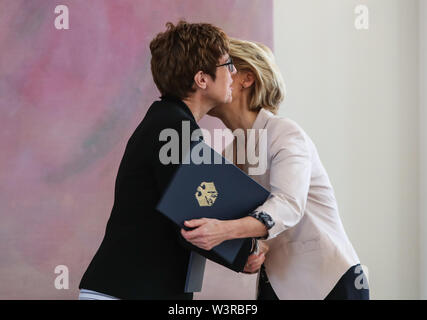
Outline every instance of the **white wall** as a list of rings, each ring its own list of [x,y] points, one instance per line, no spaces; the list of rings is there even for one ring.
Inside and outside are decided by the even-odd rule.
[[[334,186],[342,219],[347,232],[363,264],[368,267],[372,299],[415,299],[419,298],[419,155],[418,46],[418,0],[377,0],[373,1],[353,0],[276,0],[274,8],[275,54],[287,85],[288,95],[280,113],[297,121],[307,132],[317,146],[320,156]],[[353,9],[360,4],[366,4],[369,10],[369,30],[356,30],[354,23],[356,16]]]
[[[427,190],[427,131],[422,126],[427,124],[426,87],[427,68],[425,59],[421,59],[423,73],[419,74],[418,53],[426,57],[427,15],[426,0],[421,0],[420,14],[417,0],[274,0],[274,52],[286,82],[288,95],[280,113],[297,121],[312,138],[334,187],[344,226],[363,264],[368,267],[372,299],[410,299],[427,298],[427,279],[422,272],[427,268],[427,198],[418,196]],[[216,276],[204,278],[203,292],[195,295],[195,299],[254,299],[256,278],[240,275],[208,261],[206,274]],[[353,9],[360,4],[366,4],[369,10],[369,30],[355,30],[354,23],[356,16]],[[418,17],[422,22],[423,46],[419,46]]]
[[[420,31],[419,37],[420,41],[420,75],[420,123],[419,121],[420,129],[420,263],[420,299],[427,299],[427,276],[425,273],[427,269],[427,198],[425,197],[427,190],[427,131],[425,127],[427,124],[427,44],[427,1],[421,0],[419,13]]]

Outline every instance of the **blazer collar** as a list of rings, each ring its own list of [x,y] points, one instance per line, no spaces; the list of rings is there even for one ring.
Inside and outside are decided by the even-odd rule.
[[[258,113],[256,120],[255,120],[251,129],[253,129],[257,131],[260,129],[265,129],[268,121],[270,118],[274,116],[274,114],[262,107]],[[255,149],[259,148],[258,147],[259,141],[259,132],[255,132],[255,134],[250,134],[248,138],[248,144],[255,144]],[[255,139],[255,141],[252,140]]]
[[[264,129],[266,126],[267,122],[270,118],[274,116],[274,114],[262,107],[258,113],[257,117],[253,124],[252,129]]]
[[[175,96],[169,95],[164,95],[160,97],[163,101],[166,101],[174,103],[177,105],[186,112],[191,119],[196,123],[197,123],[192,112],[186,103],[185,103],[179,98]]]

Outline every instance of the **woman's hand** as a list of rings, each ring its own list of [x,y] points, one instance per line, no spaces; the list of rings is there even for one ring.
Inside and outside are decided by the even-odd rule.
[[[258,239],[259,251],[261,253],[267,254],[268,250],[269,252],[269,247],[267,243],[265,241],[259,240]]]
[[[195,229],[188,231],[181,229],[181,233],[184,238],[189,242],[198,247],[205,250],[210,250],[224,241],[229,239],[229,234],[227,230],[227,221],[218,220],[216,219],[203,218],[201,219],[195,219],[183,222],[185,226],[191,228],[195,228]]]
[[[265,260],[265,254],[263,253],[259,253],[261,254],[254,254],[250,255],[246,264],[243,271],[244,273],[253,274],[258,272]]]
[[[267,253],[269,249],[268,245],[264,242],[263,241],[259,241],[259,253],[250,255],[246,264],[243,271],[244,273],[253,274],[258,272],[265,260],[265,256]]]

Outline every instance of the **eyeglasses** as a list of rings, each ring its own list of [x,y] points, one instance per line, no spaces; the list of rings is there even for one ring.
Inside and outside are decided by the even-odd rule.
[[[234,69],[235,71],[235,67],[234,65],[231,56],[226,63],[219,65],[218,65],[215,67],[227,66],[228,69],[230,73],[233,73]]]

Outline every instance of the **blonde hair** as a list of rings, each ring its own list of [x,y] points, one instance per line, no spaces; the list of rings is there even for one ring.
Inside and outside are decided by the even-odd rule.
[[[280,104],[284,100],[285,94],[285,85],[279,69],[275,62],[274,56],[271,50],[266,46],[260,43],[230,38],[230,51],[229,53],[232,58],[237,71],[249,71],[253,73],[256,79],[250,94],[249,107],[250,110],[258,110],[264,108],[276,114]]]

